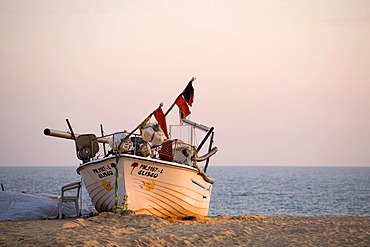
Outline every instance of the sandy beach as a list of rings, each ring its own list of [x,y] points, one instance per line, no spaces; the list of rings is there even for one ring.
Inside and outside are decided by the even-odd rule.
[[[268,217],[255,215],[233,216],[223,215],[201,219],[185,220],[167,220],[147,215],[134,215],[130,212],[123,215],[112,213],[102,213],[94,217],[57,220],[13,221],[0,221],[0,246],[7,246],[370,246],[370,217],[310,217],[290,216]]]

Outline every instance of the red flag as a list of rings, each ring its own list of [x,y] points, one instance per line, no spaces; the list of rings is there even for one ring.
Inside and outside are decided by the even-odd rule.
[[[192,85],[193,78],[188,84],[186,88],[184,90],[182,94],[183,94],[184,98],[188,105],[192,106],[192,104],[194,100],[194,89]]]
[[[180,94],[177,98],[175,102],[176,104],[180,109],[183,112],[184,116],[185,117],[186,117],[191,113],[189,109],[188,103],[186,101],[183,96],[183,94]]]
[[[166,118],[163,112],[161,107],[159,107],[156,111],[155,109],[154,115],[158,123],[162,129],[166,137],[169,138],[169,136],[167,128]]]

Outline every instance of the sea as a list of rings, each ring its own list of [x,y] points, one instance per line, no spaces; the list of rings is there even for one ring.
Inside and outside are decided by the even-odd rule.
[[[226,215],[235,216],[249,214],[255,214],[267,216],[281,216],[285,215],[296,216],[370,216],[370,167],[262,167],[240,166],[208,166],[207,174],[215,180],[212,190],[212,194],[209,212],[209,216]],[[76,172],[76,167],[0,167],[0,182],[5,191],[10,191],[37,194],[49,194],[58,195],[62,186],[71,182],[80,181],[80,177]],[[94,209],[84,188],[82,194],[82,201],[85,208],[89,210]]]

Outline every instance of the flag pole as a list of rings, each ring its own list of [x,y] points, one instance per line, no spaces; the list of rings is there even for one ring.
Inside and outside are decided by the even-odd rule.
[[[124,141],[128,139],[136,130],[140,128],[142,124],[146,119],[150,119],[157,109],[162,107],[163,106],[163,102],[161,102],[158,108],[157,108],[146,117],[137,127],[133,130],[123,139],[121,141],[118,147],[118,151],[120,149]]]
[[[176,103],[176,99],[166,112],[165,115],[166,117],[168,115],[171,110],[172,110]],[[194,77],[193,76],[187,85],[191,82],[195,81],[197,79]],[[186,86],[182,92],[179,94],[182,94],[185,90],[187,86]]]
[[[150,113],[148,117],[144,119],[144,121],[152,116],[159,107],[160,109],[163,105],[163,102],[161,102],[158,108],[157,108],[151,113]],[[134,130],[130,132],[128,136],[132,135],[141,125],[143,123],[141,122]]]

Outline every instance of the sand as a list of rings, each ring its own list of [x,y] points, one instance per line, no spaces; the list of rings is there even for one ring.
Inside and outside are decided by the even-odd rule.
[[[135,215],[128,213],[121,215],[113,213],[102,213],[97,216],[85,218],[77,218],[58,220],[6,221],[0,221],[0,246],[280,246],[370,246],[370,216],[362,217],[307,217],[291,216],[267,217],[255,215],[231,216],[223,215],[201,219],[183,220],[166,220],[147,215]]]

